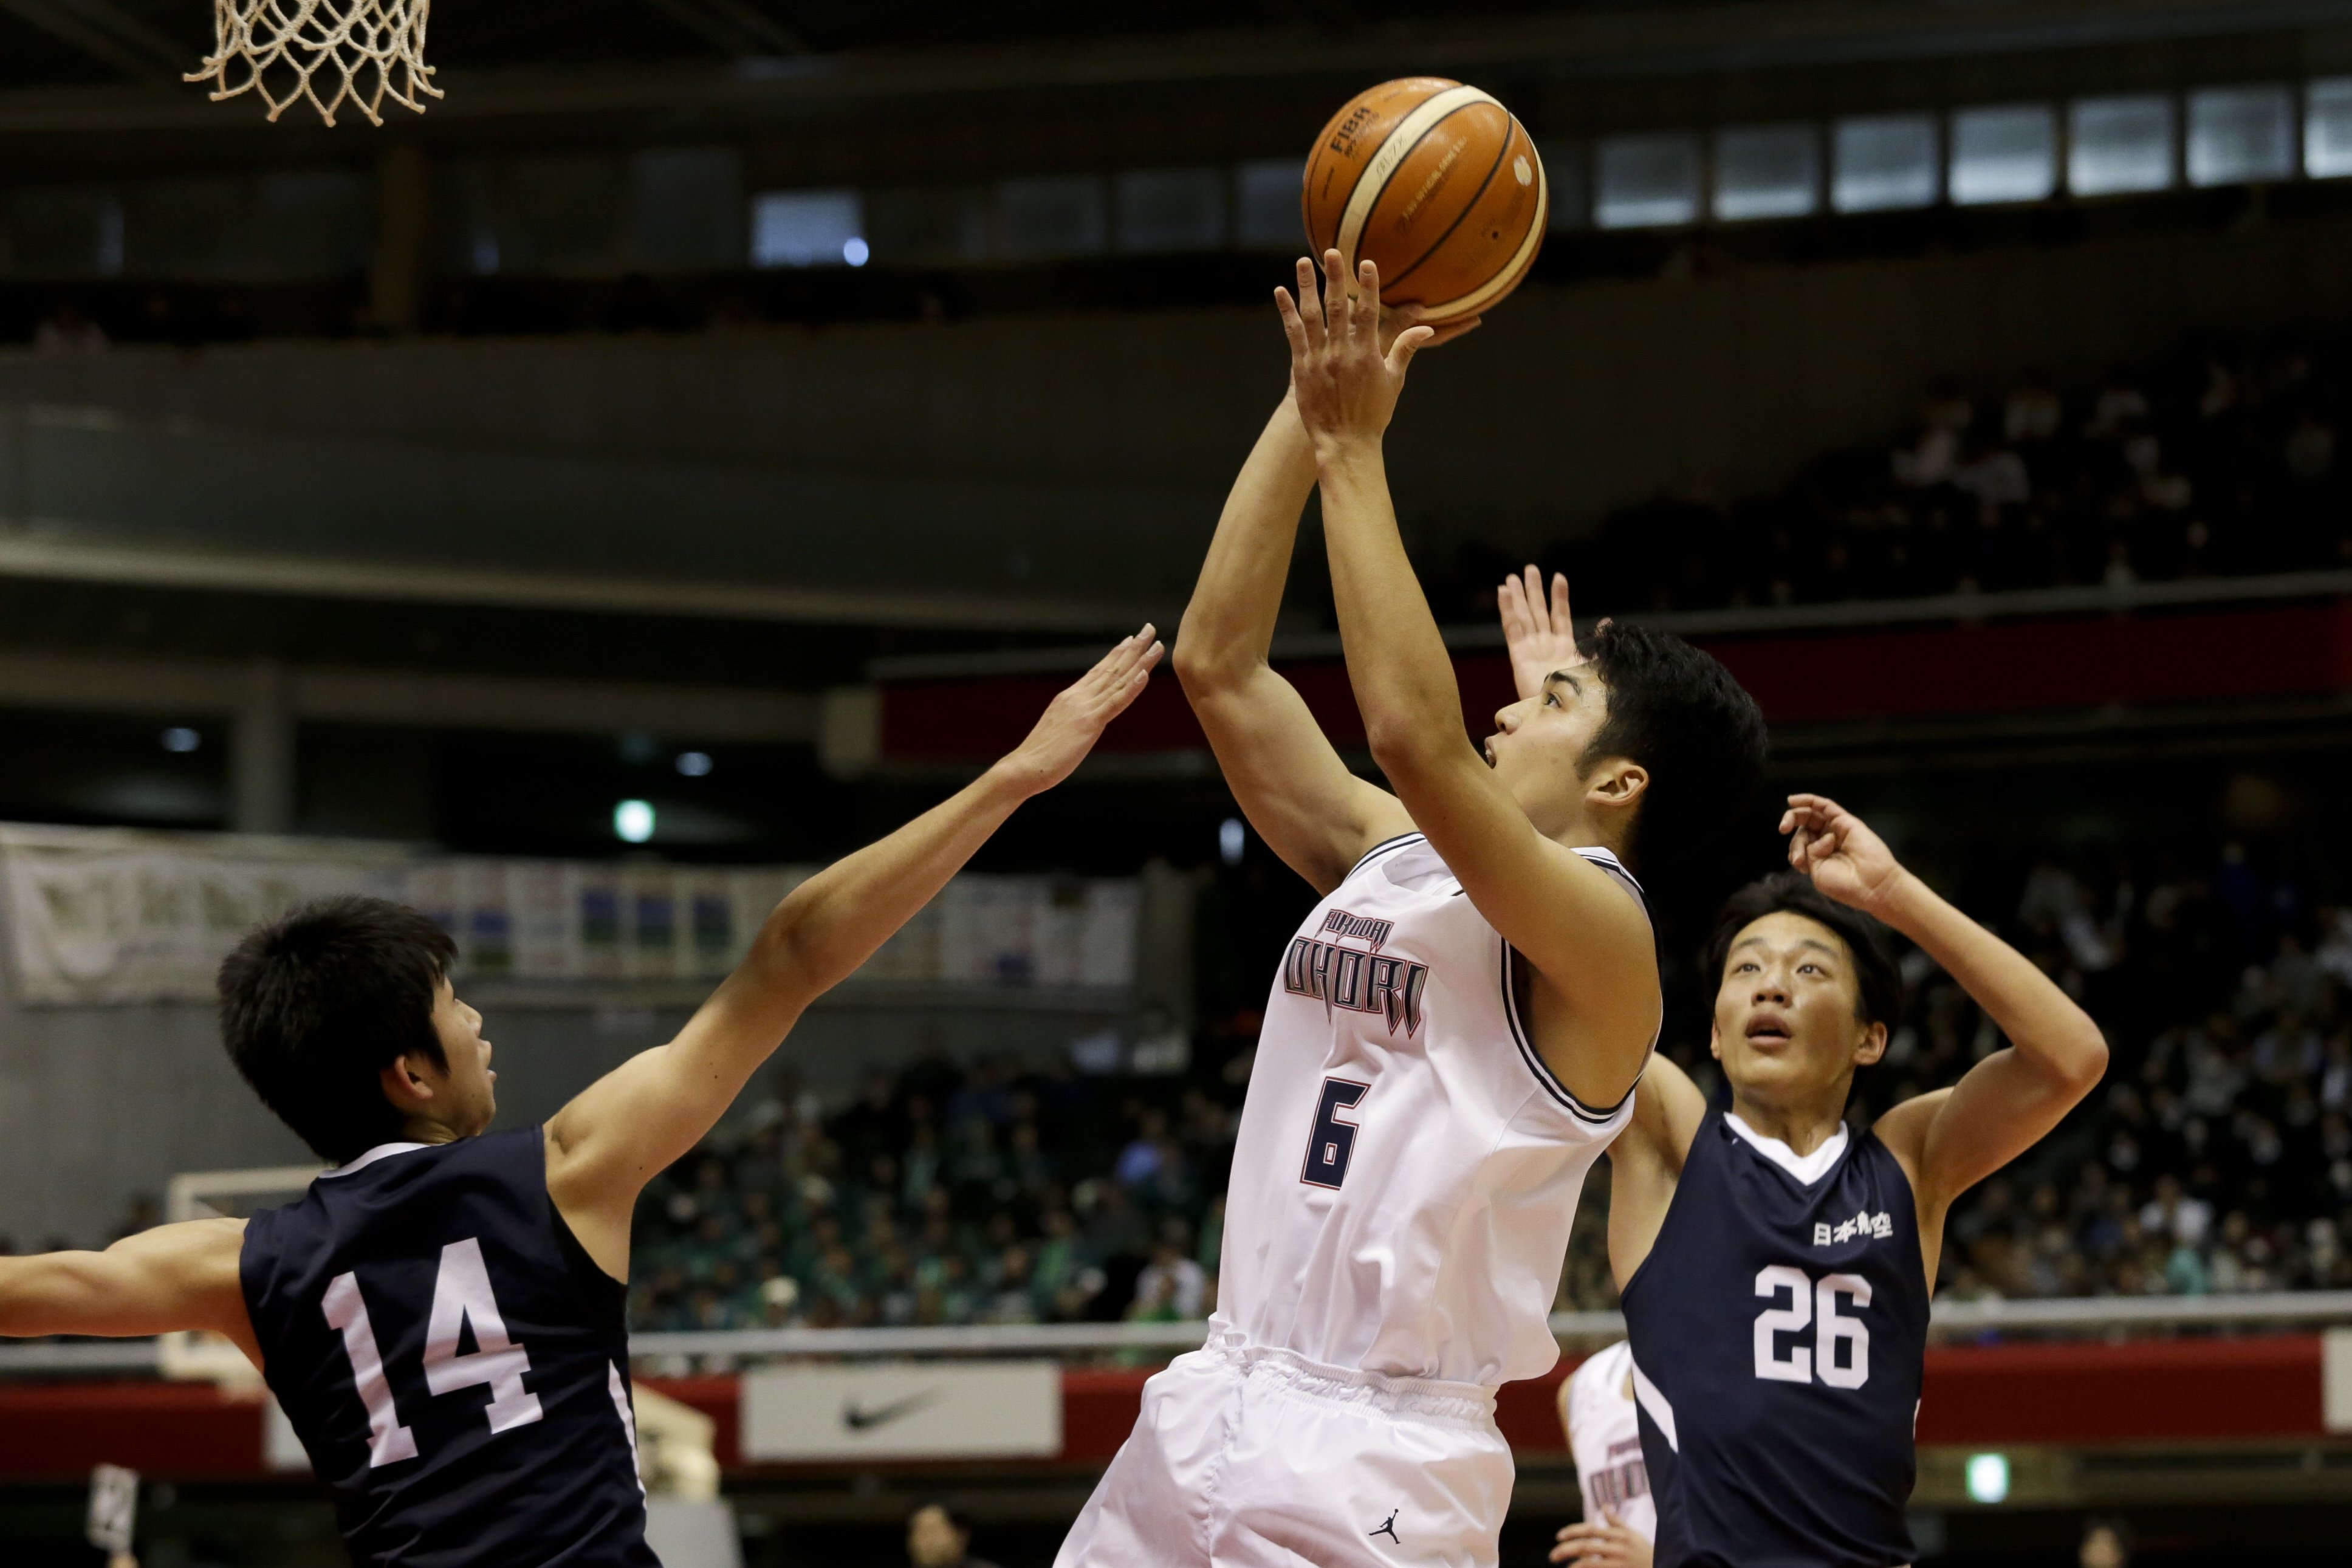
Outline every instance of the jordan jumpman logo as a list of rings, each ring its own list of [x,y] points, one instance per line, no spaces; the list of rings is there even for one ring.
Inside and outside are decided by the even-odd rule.
[[[1394,1528],[1398,1511],[1393,1510],[1383,1524],[1373,1531],[1367,1532],[1370,1536],[1387,1533],[1394,1543],[1401,1545],[1401,1540]]]

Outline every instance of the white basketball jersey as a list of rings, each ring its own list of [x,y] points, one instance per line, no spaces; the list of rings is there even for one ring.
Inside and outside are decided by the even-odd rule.
[[[1228,1192],[1216,1322],[1246,1340],[1337,1367],[1489,1386],[1545,1373],[1559,1358],[1549,1323],[1584,1174],[1632,1115],[1633,1095],[1608,1111],[1582,1106],[1543,1065],[1524,1029],[1511,983],[1515,956],[1421,834],[1378,845],[1314,911],[1291,944],[1271,993],[1244,1110]],[[1640,890],[1612,853],[1580,850],[1640,900]]]
[[[1632,1392],[1633,1359],[1629,1343],[1621,1340],[1584,1361],[1562,1387],[1559,1401],[1583,1499],[1584,1520],[1601,1523],[1605,1510],[1628,1527],[1653,1542],[1656,1534],[1656,1515],[1641,1445],[1635,1399]]]

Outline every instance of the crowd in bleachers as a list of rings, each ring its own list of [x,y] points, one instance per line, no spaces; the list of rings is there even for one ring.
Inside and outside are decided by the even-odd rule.
[[[2352,1286],[2343,1216],[2352,1187],[2352,909],[2313,901],[2314,885],[2226,843],[2189,853],[2090,851],[1978,873],[1960,894],[2086,1004],[2106,1030],[2114,1055],[2107,1081],[2055,1134],[1955,1207],[1938,1289],[1959,1297],[2172,1293]],[[790,1078],[647,1191],[639,1220],[634,1305],[640,1328],[1196,1319],[1213,1307],[1224,1186],[1247,1061],[1245,1050],[1225,1071],[1162,1078],[1079,1075],[1061,1067],[926,1060],[869,1077],[856,1098],[830,1107]],[[1905,955],[1906,1011],[1883,1062],[1859,1080],[1852,1116],[1860,1124],[1895,1102],[1955,1080],[2000,1040],[1956,984],[1915,950]],[[1560,1296],[1563,1308],[1613,1305],[1604,1243],[1608,1166],[1602,1162],[1580,1207]],[[1692,982],[1670,1036],[1704,1086],[1716,1080],[1696,1049],[1706,993]]]
[[[704,1329],[782,1325],[910,1325],[1201,1318],[1211,1306],[1236,1108],[1181,1080],[1090,1077],[984,1061],[961,1068],[934,1055],[897,1072],[874,1071],[850,1103],[830,1108],[791,1078],[646,1190],[638,1216],[632,1313],[639,1328]]]
[[[1593,542],[1566,547],[1555,561],[1577,583],[1579,606],[1599,611],[1696,611],[2146,581],[2352,567],[2352,528],[2338,448],[2348,402],[2341,357],[2301,343],[2253,352],[2195,343],[2148,371],[2116,371],[2095,386],[2067,390],[2035,373],[1989,397],[1948,382],[1933,389],[1900,441],[1839,453],[1815,462],[1783,493],[1727,507],[1666,499],[1614,515]],[[1512,563],[1468,550],[1448,594],[1463,617],[1492,614],[1492,582]]]

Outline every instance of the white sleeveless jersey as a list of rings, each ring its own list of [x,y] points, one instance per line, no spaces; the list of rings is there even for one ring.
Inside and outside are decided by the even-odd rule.
[[[1601,1523],[1605,1510],[1644,1538],[1655,1541],[1656,1508],[1650,1492],[1632,1385],[1633,1361],[1629,1343],[1621,1340],[1585,1360],[1560,1388],[1559,1402],[1583,1499],[1584,1520]]]
[[[1513,955],[1424,839],[1414,833],[1377,845],[1311,915],[1292,943],[1272,989],[1241,1122],[1227,1199],[1216,1324],[1243,1339],[1327,1364],[1402,1377],[1493,1385],[1545,1373],[1559,1356],[1548,1326],[1584,1174],[1631,1116],[1633,1095],[1607,1111],[1581,1105],[1544,1066],[1525,1030],[1512,988]],[[1612,853],[1591,848],[1577,852],[1614,876],[1638,902],[1641,891]]]

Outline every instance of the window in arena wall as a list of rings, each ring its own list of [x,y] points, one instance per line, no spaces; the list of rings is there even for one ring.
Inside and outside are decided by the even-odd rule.
[[[1716,133],[1712,214],[1724,222],[1811,215],[1821,206],[1821,160],[1818,131],[1811,123],[1728,128]]]
[[[1118,250],[1129,253],[1201,251],[1223,246],[1227,235],[1226,182],[1221,170],[1204,167],[1131,170],[1115,178],[1113,195],[1114,235]]]
[[[940,183],[883,188],[866,193],[864,233],[877,262],[888,265],[947,265],[981,262],[988,256],[989,193],[984,186],[958,183]]]
[[[1961,110],[1951,116],[1948,187],[1952,202],[1962,205],[2043,201],[2055,193],[2058,178],[2055,110],[2045,105],[2011,105]]]
[[[753,200],[751,229],[751,262],[758,267],[801,267],[864,264],[870,251],[865,235],[864,202],[857,192],[845,190],[762,193]]]
[[[1599,141],[1596,161],[1595,223],[1601,228],[1666,226],[1693,223],[1700,215],[1702,160],[1699,138],[1691,132],[1613,136]]]
[[[1587,228],[1592,222],[1590,143],[1565,135],[1548,135],[1538,141],[1548,186],[1547,230],[1554,233]]]
[[[1916,115],[1859,117],[1839,120],[1833,127],[1832,205],[1840,213],[1866,213],[1932,206],[1942,195],[1937,122],[1931,115]]]
[[[2292,89],[2283,84],[2203,89],[2189,96],[2187,168],[2191,185],[2211,186],[2288,178],[2294,172],[2296,161]]]
[[[1002,259],[1028,260],[1099,254],[1108,247],[1108,227],[1104,180],[1089,175],[1016,178],[999,182],[996,192],[993,252]]]
[[[639,266],[675,268],[734,268],[744,262],[745,235],[741,157],[734,148],[719,146],[652,149],[639,152],[631,160],[631,258]]]
[[[2352,76],[2315,79],[2306,87],[2304,128],[2304,163],[2305,174],[2315,178],[2330,178],[2352,175]]]
[[[2090,196],[2159,191],[2170,188],[2176,182],[2178,126],[2175,102],[2166,95],[2131,95],[2078,99],[2069,107],[2066,185],[2074,194]]]
[[[1233,213],[1235,241],[1243,248],[1295,251],[1306,245],[1301,205],[1301,170],[1297,160],[1289,157],[1244,161],[1234,166]]]

